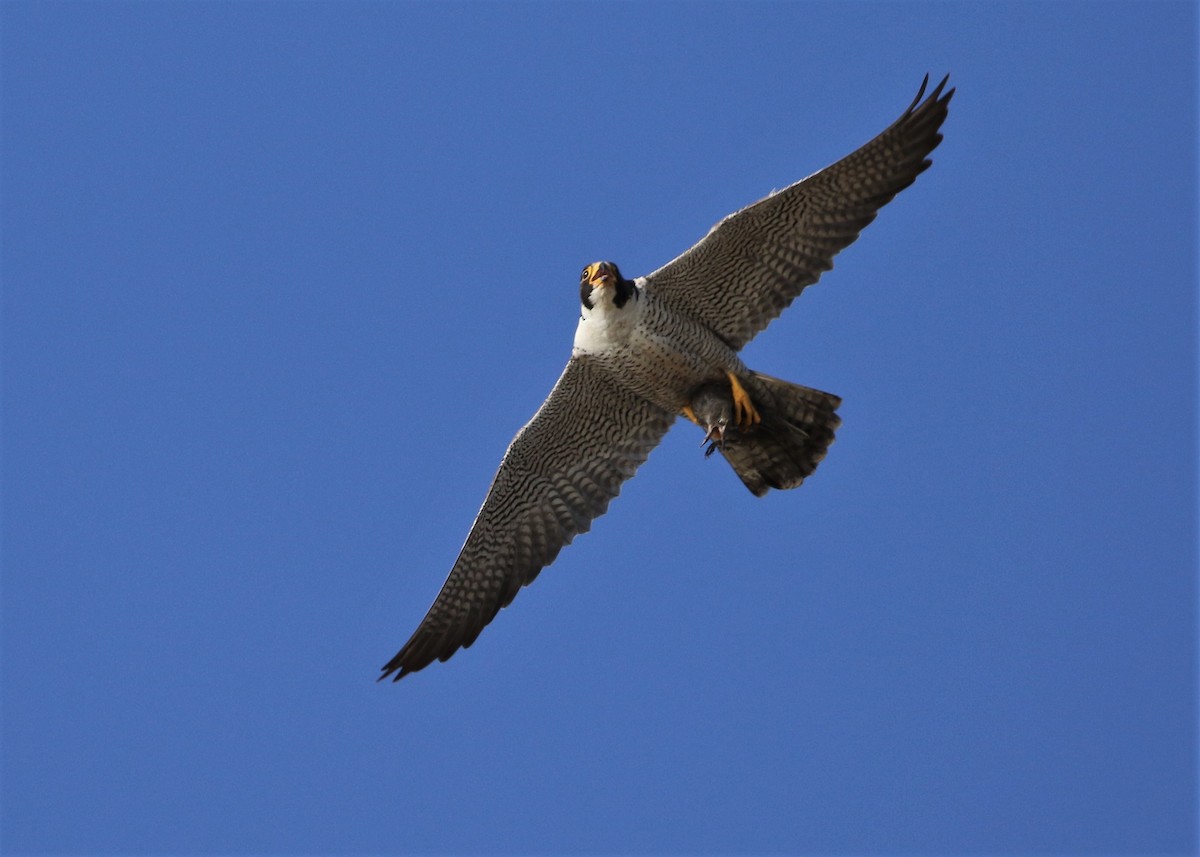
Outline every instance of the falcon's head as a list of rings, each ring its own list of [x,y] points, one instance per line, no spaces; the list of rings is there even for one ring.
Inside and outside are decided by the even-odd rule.
[[[635,287],[633,282],[624,279],[615,263],[600,260],[587,266],[582,271],[580,280],[581,302],[589,310],[594,308],[598,303],[611,301],[618,308],[622,307],[633,293]]]

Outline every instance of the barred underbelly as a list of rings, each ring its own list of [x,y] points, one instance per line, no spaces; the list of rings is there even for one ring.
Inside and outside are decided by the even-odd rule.
[[[735,353],[709,331],[688,320],[659,317],[656,324],[640,325],[633,331],[628,343],[628,350],[620,357],[626,363],[623,374],[636,393],[675,413],[689,403],[694,389],[708,381],[724,379],[726,370],[744,374],[747,370]]]
[[[679,348],[678,344],[659,335],[652,335],[632,337],[630,350],[623,356],[626,363],[623,374],[635,392],[676,413],[689,401],[691,391],[705,381],[721,375],[721,370],[708,364],[697,355]]]
[[[737,354],[712,331],[690,317],[676,314],[649,295],[641,293],[623,309],[601,305],[584,314],[575,338],[575,354],[583,353],[607,366],[613,376],[633,392],[672,412],[678,412],[688,404],[695,389],[706,382],[724,379],[727,370],[743,376],[747,371]]]

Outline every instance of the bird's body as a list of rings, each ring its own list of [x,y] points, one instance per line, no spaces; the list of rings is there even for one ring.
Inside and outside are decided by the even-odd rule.
[[[630,284],[631,297],[622,307],[616,306],[613,290],[602,287],[593,290],[592,307],[582,306],[572,353],[573,358],[590,360],[617,376],[632,391],[672,414],[679,414],[690,401],[692,390],[706,381],[725,378],[728,372],[746,376],[748,370],[735,351],[710,329],[693,319],[676,311],[646,287],[645,278],[640,278]],[[621,275],[615,266],[611,266],[617,278]]]
[[[910,107],[884,132],[842,160],[725,218],[694,246],[655,272],[629,281],[611,261],[588,264],[580,279],[580,316],[570,360],[544,404],[510,444],[463,547],[438,596],[411,638],[383,670],[398,679],[473,643],[482,629],[578,534],[587,531],[681,413],[701,425],[744,484],[757,495],[798,486],[822,460],[838,426],[839,397],[750,371],[738,355],[741,348],[830,267],[835,254],[852,242],[885,204],[928,167],[952,93],[943,80],[923,102],[925,83]]]

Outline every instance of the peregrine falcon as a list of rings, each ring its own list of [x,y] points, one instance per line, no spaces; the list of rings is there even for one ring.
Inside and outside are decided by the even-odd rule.
[[[442,588],[412,637],[382,669],[396,680],[471,645],[484,627],[577,535],[587,531],[681,413],[707,430],[708,454],[719,450],[753,494],[799,486],[823,458],[838,425],[839,397],[750,371],[738,356],[739,350],[832,266],[833,256],[853,242],[883,206],[927,169],[953,94],[944,78],[924,100],[928,76],[910,106],[881,134],[838,162],[723,219],[697,244],[653,273],[629,281],[613,262],[594,262],[580,276],[580,316],[571,357],[547,399],[510,444],[459,555]]]

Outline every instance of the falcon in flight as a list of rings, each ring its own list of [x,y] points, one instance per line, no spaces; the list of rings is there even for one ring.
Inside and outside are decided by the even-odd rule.
[[[382,669],[396,680],[471,645],[485,626],[579,533],[586,532],[681,414],[707,430],[708,454],[719,450],[753,494],[799,486],[823,458],[838,425],[839,397],[753,372],[739,358],[738,351],[832,266],[833,256],[854,241],[880,210],[929,166],[953,92],[944,78],[925,98],[927,77],[910,107],[882,133],[842,160],[723,219],[696,245],[651,274],[629,281],[613,262],[596,262],[583,269],[580,279],[581,314],[569,362],[547,399],[511,442],[460,553],[441,590],[411,638]]]

